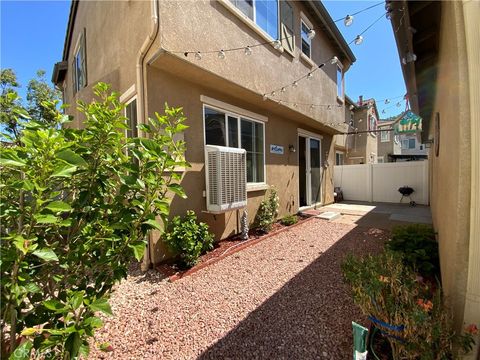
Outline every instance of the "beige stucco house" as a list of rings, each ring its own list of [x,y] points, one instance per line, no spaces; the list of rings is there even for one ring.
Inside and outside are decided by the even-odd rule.
[[[374,99],[364,100],[361,95],[356,103],[347,96],[345,96],[344,113],[344,121],[343,130],[344,134],[335,135],[336,165],[346,165],[376,163],[378,151],[377,146],[377,124],[379,117],[377,107]]]
[[[454,312],[455,320],[458,329],[470,324],[480,325],[480,117],[480,33],[478,25],[480,18],[480,2],[465,0],[440,2],[430,1],[408,1],[390,2],[395,10],[401,10],[405,16],[392,17],[392,27],[397,30],[396,41],[412,109],[423,118],[422,142],[432,144],[429,149],[430,187],[431,210],[435,229],[438,233],[442,281],[445,293]],[[477,346],[467,359],[480,358],[477,334]]]
[[[53,80],[63,91],[64,101],[71,104],[92,99],[92,86],[99,81],[110,83],[127,105],[126,114],[132,124],[142,123],[156,112],[162,112],[165,101],[173,107],[183,107],[189,129],[183,134],[187,145],[186,160],[193,166],[183,171],[182,184],[188,196],[187,200],[172,198],[172,215],[183,214],[192,208],[199,218],[209,224],[218,240],[240,232],[241,209],[216,213],[209,212],[206,205],[206,178],[205,145],[212,145],[246,149],[247,202],[248,222],[252,222],[268,187],[273,186],[278,190],[280,201],[279,216],[295,213],[301,208],[334,202],[332,174],[335,157],[333,136],[340,131],[337,125],[344,122],[344,74],[356,59],[320,1],[271,1],[267,2],[234,0],[152,1],[73,1],[65,42],[63,60],[55,65]],[[149,257],[152,264],[161,261],[165,253],[158,236],[152,235]],[[75,116],[75,126],[82,126],[82,119],[73,106],[68,111]]]

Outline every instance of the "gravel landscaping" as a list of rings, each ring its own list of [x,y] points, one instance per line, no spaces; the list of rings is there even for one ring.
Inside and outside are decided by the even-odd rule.
[[[118,286],[111,300],[114,316],[105,319],[105,327],[97,332],[95,342],[109,341],[114,351],[104,353],[92,347],[90,358],[95,359],[230,359],[351,359],[352,347],[351,320],[366,324],[365,319],[354,305],[342,280],[340,265],[346,253],[362,254],[379,250],[388,234],[381,230],[311,219],[230,256],[189,276],[172,283],[163,278],[160,273],[153,271],[143,274],[135,266],[128,278]]]

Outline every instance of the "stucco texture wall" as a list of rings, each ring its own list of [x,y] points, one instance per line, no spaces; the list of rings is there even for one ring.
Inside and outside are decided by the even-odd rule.
[[[432,146],[429,156],[432,171],[431,206],[434,226],[438,234],[443,287],[446,295],[454,311],[457,325],[461,325],[465,300],[465,293],[467,278],[469,241],[470,179],[471,166],[470,147],[470,116],[468,96],[468,80],[462,6],[461,2],[442,2],[441,26],[437,86],[434,113],[438,112],[440,119],[440,137],[435,140],[439,142],[439,153],[437,157]],[[430,132],[431,139],[435,136],[435,122],[432,118]]]
[[[294,118],[282,116],[262,107],[263,102],[256,104],[248,103],[232,94],[228,94],[179,77],[155,68],[149,68],[148,77],[148,98],[150,115],[163,111],[163,105],[166,101],[171,106],[183,108],[189,128],[184,132],[184,138],[187,144],[186,158],[192,167],[185,172],[181,183],[189,198],[185,200],[176,197],[172,200],[171,215],[183,215],[188,210],[194,210],[200,220],[206,222],[214,233],[217,240],[231,236],[240,232],[240,213],[233,211],[216,215],[206,212],[206,199],[203,195],[205,186],[203,109],[200,97],[202,95],[269,117],[265,125],[265,144],[266,182],[277,189],[280,201],[279,217],[298,212],[299,200],[298,152],[289,152],[289,145],[294,145],[297,149],[298,127],[322,136],[322,164],[328,163],[328,167],[323,169],[322,194],[324,203],[333,203],[333,183],[332,172],[335,159],[333,137]],[[266,190],[248,191],[248,217],[250,224],[252,224],[261,201],[265,196]],[[157,236],[155,240],[156,254],[155,263],[164,259],[163,246]],[[270,144],[280,145],[284,147],[284,155],[269,153]]]
[[[93,95],[92,86],[98,82],[104,82],[112,85],[112,90],[122,93],[136,83],[136,63],[139,49],[150,31],[151,6],[149,1],[133,0],[135,1],[79,1],[71,41],[68,51],[68,69],[64,85],[64,101],[71,105],[66,112],[75,117],[72,127],[82,127],[83,117],[76,109],[77,100],[91,101]],[[86,32],[87,87],[74,94],[72,78],[73,74],[72,63],[76,44],[84,28]]]

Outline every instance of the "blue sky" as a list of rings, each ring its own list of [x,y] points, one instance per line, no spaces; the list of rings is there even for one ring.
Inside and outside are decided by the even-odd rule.
[[[8,1],[0,0],[1,22],[1,51],[0,64],[1,68],[13,68],[16,72],[20,82],[23,86],[22,97],[30,79],[34,77],[38,69],[46,70],[48,79],[50,79],[54,63],[61,60],[70,4],[70,1]],[[405,94],[405,89],[400,64],[390,21],[384,17],[364,34],[364,43],[358,46],[352,43],[351,47],[357,59],[346,75],[346,93],[355,101],[360,94],[367,98],[385,99]],[[346,28],[341,20],[337,24],[348,43],[385,12],[383,4],[355,16],[353,24]],[[377,3],[369,1],[325,1],[324,4],[335,20]],[[404,102],[400,108],[394,106],[398,99],[387,105],[378,102],[379,111],[382,118],[397,114],[404,109]],[[386,115],[380,112],[386,108]]]

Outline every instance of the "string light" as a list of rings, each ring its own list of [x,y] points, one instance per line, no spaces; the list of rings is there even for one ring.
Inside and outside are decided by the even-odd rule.
[[[338,59],[336,56],[333,56],[330,61],[330,62],[332,65],[337,64],[339,60]]]
[[[363,43],[363,36],[361,35],[357,35],[357,36],[354,41],[355,43],[355,45],[359,45]]]
[[[309,72],[307,76],[308,80],[309,79],[313,78],[313,73],[311,72]]]
[[[307,38],[310,40],[314,38],[316,34],[314,30],[312,29],[310,29],[307,34]]]
[[[299,82],[295,81],[292,83],[292,87],[296,88],[297,86],[298,88],[298,83]]]
[[[245,49],[244,53],[248,56],[252,54],[252,48],[251,50],[250,46],[246,46]]]
[[[352,25],[354,17],[350,15],[347,15],[344,20],[344,25],[348,27]]]
[[[224,50],[220,50],[218,53],[218,58],[222,60],[225,59],[226,55]]]
[[[284,87],[282,87],[281,91],[283,94],[286,90],[286,88]]]
[[[199,51],[195,53],[195,57],[197,60],[201,60],[202,58],[202,56],[200,52]]]
[[[352,15],[348,15],[345,17],[340,18],[334,21],[335,23],[337,22],[344,21],[345,26],[349,26],[352,24],[354,16],[371,9],[383,4],[384,2],[382,1],[378,3],[367,7],[351,14]],[[347,18],[351,19],[352,20],[348,25],[347,23]]]
[[[278,50],[279,49],[281,48],[281,42],[278,40],[276,40],[272,43],[274,44],[274,48]]]

